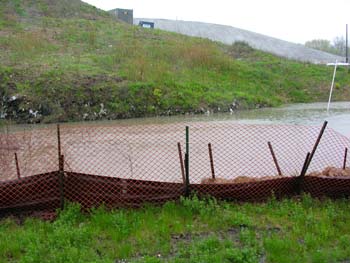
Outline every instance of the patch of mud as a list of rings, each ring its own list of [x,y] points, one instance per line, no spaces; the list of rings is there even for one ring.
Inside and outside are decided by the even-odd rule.
[[[285,176],[267,176],[258,178],[245,176],[239,176],[233,179],[217,178],[205,178],[201,180],[201,184],[235,184],[240,183],[257,182],[274,179],[282,178]]]
[[[213,232],[209,232],[193,233],[194,234],[189,233],[174,235],[171,236],[171,240],[173,244],[180,242],[190,243],[192,241],[196,239],[209,238],[207,237],[215,235],[217,237],[221,240],[228,239],[226,238],[236,241],[240,240],[239,239],[239,234],[241,229],[247,227],[245,226],[241,226],[243,227],[230,228],[224,231]]]
[[[321,172],[313,172],[307,175],[310,176],[318,176],[335,177],[349,177],[350,179],[350,167],[346,167],[345,169],[333,167],[329,166],[331,167],[327,167]]]

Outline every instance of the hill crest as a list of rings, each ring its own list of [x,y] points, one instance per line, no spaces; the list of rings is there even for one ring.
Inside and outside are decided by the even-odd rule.
[[[162,19],[134,18],[134,24],[139,24],[140,21],[149,21],[155,23],[155,28],[167,31],[183,34],[185,35],[206,38],[211,40],[221,42],[225,44],[230,45],[235,42],[246,42],[253,48],[286,58],[306,62],[310,62],[318,64],[325,64],[331,62],[340,61],[344,60],[341,57],[314,49],[308,48],[300,44],[297,44],[275,38],[235,27],[223,25],[192,21],[172,20]]]

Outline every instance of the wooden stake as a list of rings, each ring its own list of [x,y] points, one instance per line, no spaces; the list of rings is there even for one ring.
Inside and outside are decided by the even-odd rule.
[[[346,166],[347,158],[348,148],[345,148],[345,151],[343,165],[343,170],[347,169],[346,168]]]
[[[315,143],[311,153],[304,168],[301,173],[302,176],[305,176],[307,172],[309,166],[315,153],[318,146],[325,130],[328,123],[329,122],[325,121],[321,129],[317,139]]]
[[[64,208],[64,175],[64,155],[62,155],[60,156],[59,169],[59,181],[60,199],[60,207],[62,211]]]
[[[215,176],[214,165],[212,151],[211,143],[208,144],[209,156],[211,169],[212,179],[215,179]]]
[[[273,160],[279,176],[282,176],[282,173],[276,157],[273,149],[272,146],[271,142],[268,142],[268,146],[270,150]]]
[[[20,179],[21,179],[20,171],[19,164],[18,160],[17,153],[13,154],[15,155],[15,159],[17,174],[17,178]]]
[[[181,145],[179,141],[177,145],[178,146],[178,150],[180,162],[181,173],[182,175],[183,182],[186,186],[186,179],[185,175],[184,162],[182,154]]]
[[[59,169],[60,169],[61,153],[61,145],[60,130],[60,126],[61,125],[57,124],[57,135],[58,151],[58,157]]]

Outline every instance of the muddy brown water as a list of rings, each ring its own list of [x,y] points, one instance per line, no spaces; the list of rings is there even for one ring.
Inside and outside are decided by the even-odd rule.
[[[284,107],[214,115],[152,118],[106,122],[63,124],[61,128],[62,153],[65,157],[65,170],[81,173],[156,181],[181,182],[182,178],[177,143],[181,142],[183,152],[185,147],[185,125],[190,126],[190,182],[195,183],[212,176],[208,152],[208,143],[212,143],[214,160],[215,176],[228,179],[244,176],[260,177],[277,175],[277,171],[266,142],[271,142],[283,174],[290,176],[298,175],[307,152],[311,150],[324,119],[329,121],[329,129],[327,129],[310,167],[310,171],[317,171],[331,165],[342,166],[344,148],[350,146],[349,140],[346,136],[350,135],[350,102],[333,103],[330,113],[326,112],[324,103],[291,105]],[[39,125],[37,126],[12,126],[0,136],[0,180],[15,179],[17,174],[14,153],[18,156],[21,177],[58,170],[57,132],[55,125]]]

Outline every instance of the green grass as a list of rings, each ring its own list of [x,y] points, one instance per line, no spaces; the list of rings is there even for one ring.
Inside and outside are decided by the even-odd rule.
[[[82,214],[78,205],[70,204],[64,211],[59,213],[58,219],[51,223],[29,218],[20,226],[12,219],[0,220],[0,262],[279,262],[347,262],[350,258],[350,228],[348,223],[350,219],[350,204],[348,200],[315,200],[306,195],[299,199],[277,201],[272,199],[268,202],[258,204],[218,202],[212,199],[201,200],[195,197],[191,199],[182,199],[179,203],[169,202],[162,206],[149,206],[139,209],[123,209],[107,211],[103,208],[93,209],[90,215]]]
[[[293,61],[255,50],[243,43],[239,43],[229,46],[203,39],[187,37],[182,35],[155,30],[145,29],[116,22],[109,14],[76,0],[54,1],[42,0],[38,1],[6,0],[0,8],[0,81],[1,85],[0,96],[5,98],[5,104],[0,107],[6,107],[9,118],[24,122],[29,120],[28,110],[39,111],[38,121],[50,122],[74,120],[104,118],[109,119],[190,112],[198,112],[209,109],[227,111],[233,101],[238,101],[241,109],[252,108],[259,106],[277,106],[284,103],[317,101],[326,100],[333,69],[325,66]],[[348,70],[338,69],[334,98],[340,100],[350,100]],[[105,116],[98,115],[102,102],[107,110]],[[20,99],[14,103],[7,100],[13,95],[19,95]]]

